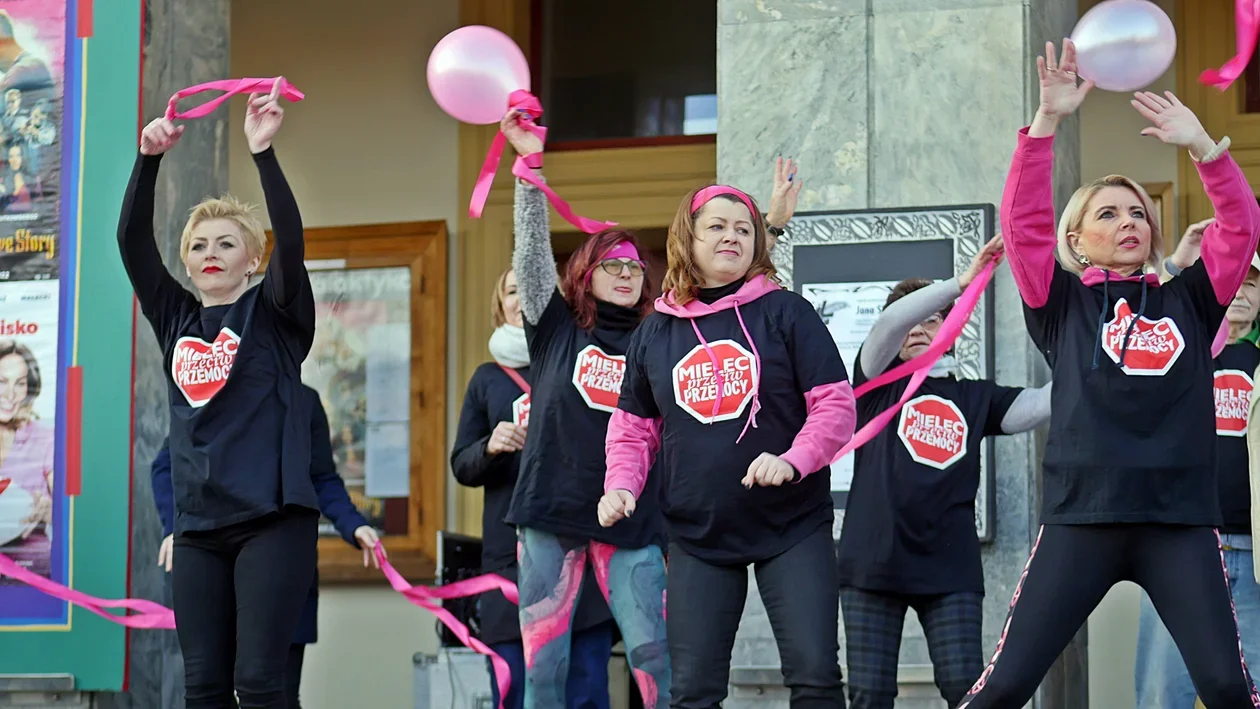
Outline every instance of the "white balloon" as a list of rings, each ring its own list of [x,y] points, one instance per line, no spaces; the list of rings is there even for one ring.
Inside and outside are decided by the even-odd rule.
[[[1082,78],[1093,80],[1099,89],[1118,92],[1132,92],[1148,86],[1167,71],[1176,55],[1176,33],[1172,22],[1161,8],[1148,0],[1105,0],[1087,12],[1078,22],[1071,38],[1076,47],[1079,73]]]

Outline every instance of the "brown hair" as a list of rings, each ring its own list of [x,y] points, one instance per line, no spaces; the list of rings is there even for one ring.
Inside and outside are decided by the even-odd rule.
[[[591,235],[569,258],[562,277],[561,291],[574,314],[579,327],[589,330],[595,326],[596,305],[589,276],[599,263],[603,255],[622,242],[631,243],[641,255],[642,249],[636,237],[632,232],[621,229],[606,229]],[[645,268],[640,296],[634,307],[640,310],[640,318],[646,317],[652,310],[652,285],[649,272]]]
[[[702,278],[692,252],[692,243],[697,238],[694,231],[696,212],[692,212],[691,205],[696,194],[705,187],[700,187],[689,192],[683,199],[669,228],[667,240],[668,265],[662,286],[667,293],[672,293],[673,303],[680,306],[685,305],[697,297]],[[754,233],[754,252],[752,261],[744,277],[745,281],[762,275],[779,284],[776,270],[769,255],[769,245],[765,229],[764,216],[754,200],[748,196],[754,207],[752,218]],[[742,201],[733,195],[718,195],[712,199],[724,199],[742,205]]]
[[[930,285],[934,282],[930,279],[914,278],[908,278],[898,283],[893,287],[886,300],[884,308],[886,308],[898,300],[918,290]],[[943,316],[948,314],[953,306],[952,302],[939,311]]]
[[[13,420],[14,423],[21,424],[33,418],[32,404],[39,395],[42,387],[42,379],[38,363],[32,352],[24,345],[20,344],[13,340],[0,340],[0,359],[12,355],[17,355],[23,359],[27,367],[27,394]]]
[[[491,310],[492,327],[496,329],[500,327],[506,323],[506,318],[504,310],[504,301],[507,278],[513,271],[513,267],[509,267],[502,272],[498,278],[492,295]]]

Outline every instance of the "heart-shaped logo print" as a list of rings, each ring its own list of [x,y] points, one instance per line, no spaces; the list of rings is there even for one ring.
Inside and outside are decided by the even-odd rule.
[[[241,337],[228,328],[223,328],[212,344],[195,337],[180,338],[175,345],[172,357],[172,375],[174,382],[191,406],[197,408],[204,406],[221,390],[228,378],[240,345]]]

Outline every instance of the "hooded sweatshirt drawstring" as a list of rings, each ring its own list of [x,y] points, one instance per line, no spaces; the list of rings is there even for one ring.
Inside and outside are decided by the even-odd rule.
[[[1095,339],[1096,343],[1091,369],[1096,371],[1099,367],[1099,356],[1102,350],[1102,340],[1110,308],[1109,299],[1109,289],[1110,271],[1104,271],[1104,303],[1098,319],[1097,331]],[[1147,280],[1144,272],[1140,272],[1141,288],[1140,306],[1137,312],[1132,318],[1125,332],[1118,365],[1123,368],[1129,345],[1130,338],[1137,322],[1144,316],[1147,303],[1148,287]]]
[[[759,390],[761,371],[761,363],[758,350],[743,320],[739,305],[739,301],[735,299],[733,307],[745,338],[753,351],[755,362],[753,378],[753,393],[749,417],[736,443],[740,442],[750,427],[757,428],[756,415],[761,407],[759,400]],[[708,355],[715,372],[717,383],[716,397],[710,419],[710,424],[717,416],[722,403],[725,380],[722,368],[710,345],[699,330],[695,317],[689,319],[698,340]]]

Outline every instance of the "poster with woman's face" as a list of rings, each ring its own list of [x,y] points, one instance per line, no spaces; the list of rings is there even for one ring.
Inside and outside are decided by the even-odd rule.
[[[0,283],[0,551],[25,568],[46,577],[53,577],[53,543],[65,521],[56,519],[54,461],[56,446],[56,406],[58,399],[58,284],[55,280]],[[0,577],[0,603],[8,586],[14,586],[16,582]]]

